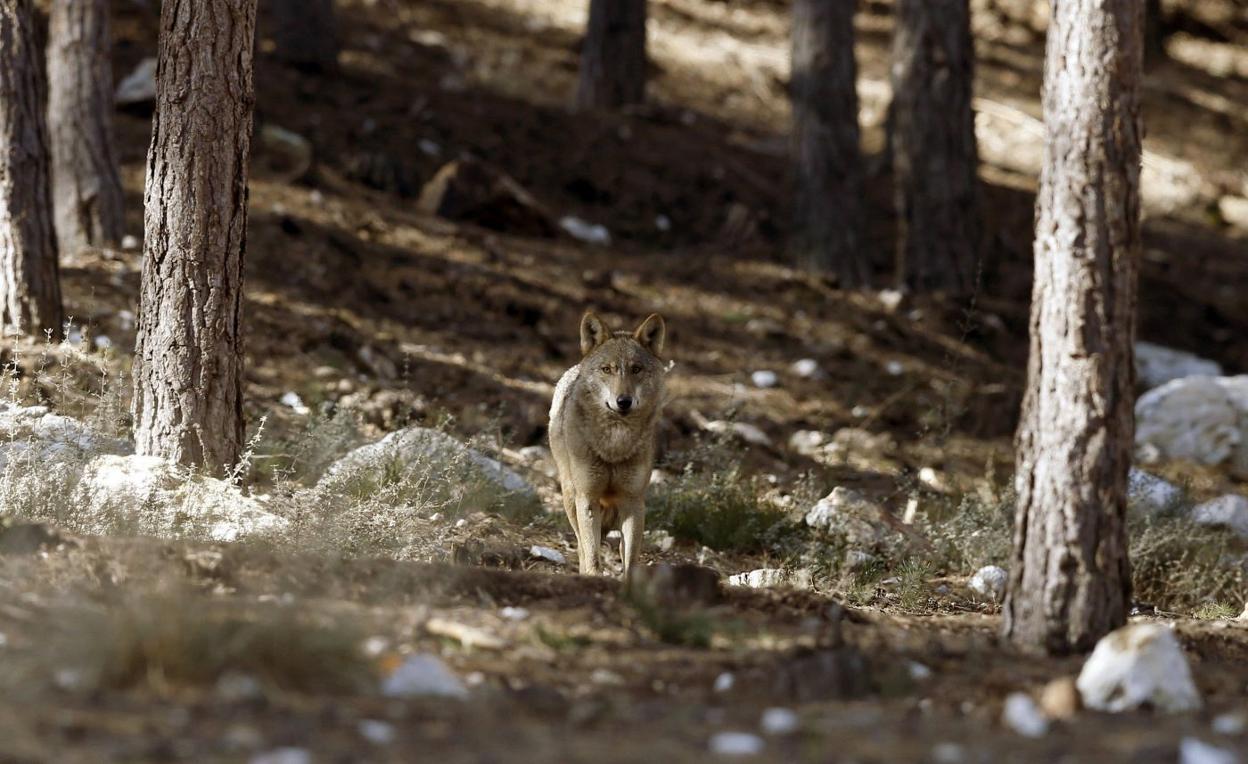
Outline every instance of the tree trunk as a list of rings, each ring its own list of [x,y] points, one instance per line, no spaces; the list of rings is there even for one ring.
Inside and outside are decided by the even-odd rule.
[[[145,198],[145,245],[136,356],[134,363],[135,392],[133,405],[136,449],[139,454],[157,455],[220,475],[239,459],[243,441],[242,390],[243,344],[241,314],[248,190],[247,177],[253,106],[253,50],[256,0],[164,0],[161,11],[156,109],[148,158]]]
[[[791,96],[793,115],[792,158],[796,183],[794,253],[799,263],[811,269],[837,275],[840,288],[869,287],[871,276],[870,260],[863,249],[863,164],[860,150],[853,20],[856,0],[796,0],[793,7]]]
[[[4,327],[26,334],[47,333],[59,338],[61,331],[62,309],[55,237],[50,213],[49,164],[47,132],[43,103],[44,89],[35,38],[33,7],[30,0],[0,0],[0,302]]]
[[[576,103],[578,109],[612,109],[643,102],[646,83],[646,0],[591,0],[586,35],[583,43],[580,75]]]
[[[108,0],[57,0],[51,4],[47,60],[49,83],[48,123],[51,141],[53,194],[56,234],[60,252],[68,254],[86,247],[117,246],[124,232],[123,197],[112,127],[113,95]]]
[[[892,144],[896,208],[898,216],[897,272],[900,284],[916,291],[945,290],[957,293],[969,292],[974,286],[979,234],[977,202],[977,153],[972,106],[973,64],[974,54],[968,0],[898,0],[892,51]]]
[[[315,72],[332,72],[336,70],[339,47],[333,0],[271,0],[270,5],[276,58],[301,70]]]
[[[1139,182],[1141,162],[1140,89],[1143,17],[1139,0],[1056,0],[1048,38],[1044,94],[1046,149],[1038,196],[1028,384],[1017,441],[1017,512],[1009,594],[1005,607],[1005,635],[1019,647],[1053,653],[1084,650],[1125,621],[1131,591],[1125,519],[1126,480],[1133,447],[1133,344],[1139,252]]]

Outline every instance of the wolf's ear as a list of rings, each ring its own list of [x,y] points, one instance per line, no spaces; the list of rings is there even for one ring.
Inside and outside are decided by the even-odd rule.
[[[644,347],[657,356],[661,355],[664,347],[666,330],[664,320],[661,315],[656,313],[648,316],[634,332],[634,338]]]
[[[582,355],[587,355],[593,350],[612,336],[612,332],[603,320],[591,311],[587,311],[582,318],[580,329],[580,342]]]

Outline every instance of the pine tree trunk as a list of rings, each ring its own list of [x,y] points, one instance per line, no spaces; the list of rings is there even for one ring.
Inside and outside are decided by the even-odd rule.
[[[1131,588],[1125,524],[1126,483],[1133,445],[1133,344],[1140,235],[1139,181],[1141,162],[1140,89],[1143,17],[1139,0],[1056,0],[1048,39],[1044,94],[1046,149],[1038,196],[1028,384],[1017,441],[1017,508],[1013,559],[1004,626],[1006,637],[1022,648],[1057,653],[1090,649],[1098,638],[1125,622]]]
[[[339,47],[333,0],[270,0],[271,16],[276,55],[278,59],[305,71],[318,72],[332,72],[336,70]]]
[[[117,246],[124,232],[123,197],[112,127],[113,93],[108,0],[57,0],[51,4],[47,60],[49,84],[48,123],[51,143],[53,194],[56,234],[60,252],[68,254],[90,246],[103,247]]]
[[[59,338],[61,332],[62,310],[56,245],[51,216],[48,143],[43,101],[44,92],[34,26],[33,7],[30,0],[0,0],[0,299],[4,328],[26,334],[47,333]]]
[[[856,0],[796,0],[793,7],[791,96],[793,115],[792,158],[796,183],[794,253],[800,265],[837,276],[840,288],[869,287],[871,276],[870,262],[863,247],[863,163],[860,149],[853,22]]]
[[[898,0],[892,51],[892,146],[896,205],[898,216],[897,270],[900,284],[916,291],[943,290],[965,294],[974,287],[979,232],[977,202],[977,151],[972,108],[973,64],[974,55],[968,0]]]
[[[161,11],[156,108],[148,160],[145,199],[145,240],[137,346],[134,364],[134,409],[136,452],[201,467],[211,474],[221,474],[239,458],[243,441],[242,390],[243,343],[241,314],[248,190],[247,175],[253,108],[253,52],[256,0],[164,0]]]
[[[579,109],[612,109],[643,102],[646,84],[646,0],[591,0],[586,35],[584,40],[576,104]]]

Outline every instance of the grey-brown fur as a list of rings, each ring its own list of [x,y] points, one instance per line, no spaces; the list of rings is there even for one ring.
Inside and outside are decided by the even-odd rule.
[[[557,469],[565,511],[577,536],[580,573],[594,575],[601,574],[600,547],[604,531],[618,528],[622,533],[621,553],[625,578],[638,560],[644,526],[645,498],[655,453],[655,435],[664,400],[664,367],[661,357],[665,338],[665,323],[657,313],[650,316],[633,332],[614,332],[591,311],[581,321],[582,361],[563,374],[556,389],[550,413],[550,445]],[[625,397],[631,401],[625,414],[621,402]]]

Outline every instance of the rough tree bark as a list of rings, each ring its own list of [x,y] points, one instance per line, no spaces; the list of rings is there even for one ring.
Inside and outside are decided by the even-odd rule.
[[[124,232],[123,197],[112,127],[113,93],[108,0],[57,0],[51,4],[47,58],[49,86],[48,122],[52,157],[52,185],[56,234],[60,253],[68,254],[90,246],[117,246]]]
[[[586,35],[582,47],[580,76],[575,103],[579,109],[612,109],[643,102],[646,83],[646,0],[591,0]]]
[[[305,71],[318,72],[332,72],[336,70],[339,47],[333,0],[269,0],[276,56],[280,60]]]
[[[1055,0],[1048,38],[1043,102],[1047,138],[1037,208],[1028,383],[1016,446],[1018,501],[1009,593],[1005,605],[1005,635],[1019,647],[1056,653],[1087,650],[1100,637],[1125,621],[1131,591],[1125,520],[1126,481],[1133,445],[1133,344],[1140,234],[1139,180],[1141,161],[1140,85],[1142,58],[1142,4],[1137,0]]]
[[[891,74],[894,95],[890,114],[896,209],[898,216],[897,271],[900,284],[916,291],[944,290],[960,294],[973,289],[979,234],[977,202],[977,152],[972,105],[973,65],[974,54],[968,0],[897,0]]]
[[[243,442],[242,387],[243,346],[241,313],[248,189],[247,178],[253,107],[253,49],[256,0],[164,0],[161,11],[156,109],[148,158],[145,198],[145,240],[137,345],[134,366],[135,391],[133,404],[136,450],[221,474],[238,460]]]
[[[863,247],[863,163],[860,149],[853,20],[856,0],[796,0],[793,6],[791,97],[793,114],[792,155],[795,190],[795,223],[793,249],[798,263],[811,269],[837,275],[840,288],[869,287],[872,267]]]
[[[4,328],[24,333],[49,333],[58,338],[61,332],[62,309],[55,237],[51,216],[48,139],[43,104],[44,89],[38,55],[31,0],[0,0],[0,303]]]

